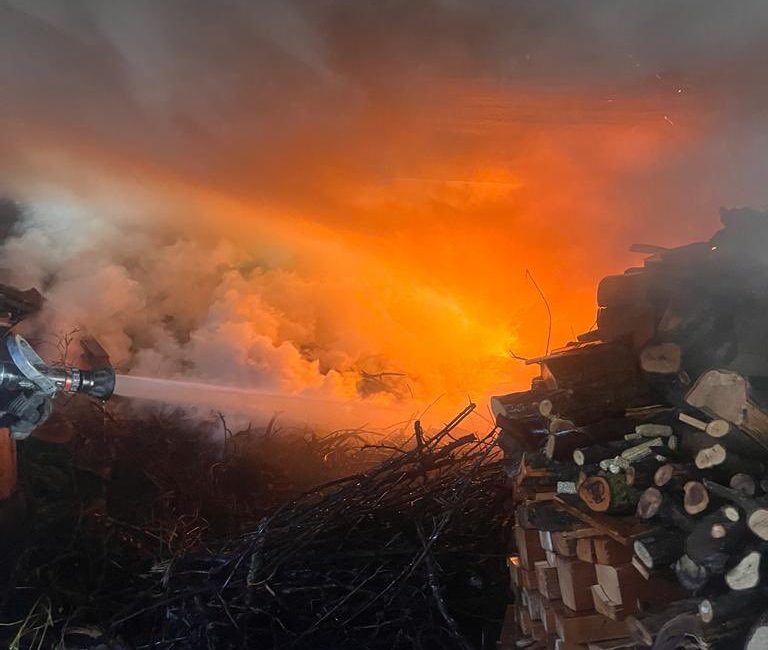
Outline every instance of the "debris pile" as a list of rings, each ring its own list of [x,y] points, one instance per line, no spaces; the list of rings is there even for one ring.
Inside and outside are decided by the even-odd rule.
[[[768,601],[764,600],[768,570],[768,255],[768,215],[740,208],[721,212],[723,227],[711,240],[672,249],[637,244],[632,250],[647,255],[642,266],[605,278],[599,283],[597,327],[562,349],[532,361],[542,369],[528,391],[492,398],[510,483],[514,485],[516,554],[508,558],[514,601],[508,608],[500,646],[603,650],[623,648],[768,648]]]
[[[511,508],[494,430],[480,436],[467,432],[466,418],[476,411],[472,403],[453,420],[433,433],[415,423],[411,437],[379,439],[349,431],[306,441],[303,451],[290,442],[288,432],[251,431],[251,444],[239,442],[245,432],[227,435],[227,454],[222,460],[201,444],[193,445],[184,431],[132,421],[105,418],[106,435],[89,435],[87,449],[78,452],[76,466],[90,456],[94,465],[111,467],[95,488],[104,497],[78,508],[73,492],[53,483],[52,466],[37,455],[34,476],[57,495],[51,515],[73,514],[33,539],[27,536],[15,586],[7,596],[0,638],[7,633],[8,647],[29,648],[171,649],[224,648],[453,648],[460,650],[494,648],[508,590],[504,576]],[[310,465],[317,454],[336,459],[337,471],[321,485],[284,497],[293,464]],[[33,451],[42,443],[33,439],[24,449],[23,473],[29,479]],[[42,508],[36,508],[35,522],[42,524]]]

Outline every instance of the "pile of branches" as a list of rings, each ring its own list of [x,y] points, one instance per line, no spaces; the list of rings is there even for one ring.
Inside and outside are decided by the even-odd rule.
[[[366,451],[379,460],[357,472],[309,490],[255,522],[249,532],[223,544],[203,543],[175,550],[162,544],[149,554],[146,546],[100,553],[101,564],[78,569],[98,573],[98,589],[89,594],[58,592],[57,596],[35,584],[39,597],[27,616],[11,627],[18,647],[39,646],[125,648],[355,648],[364,647],[413,648],[489,648],[494,645],[503,611],[505,558],[509,507],[505,507],[504,476],[491,433],[482,438],[457,433],[459,425],[476,408],[470,405],[434,436],[427,436],[417,421],[413,437],[400,447],[365,444]]]

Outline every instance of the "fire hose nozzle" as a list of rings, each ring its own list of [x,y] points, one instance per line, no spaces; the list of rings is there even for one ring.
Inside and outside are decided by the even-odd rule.
[[[3,363],[0,372],[0,384],[10,387],[15,385],[19,389],[33,389],[51,397],[59,392],[70,393],[83,393],[97,399],[105,400],[112,396],[115,386],[115,370],[109,367],[91,370],[87,370],[71,367],[48,366],[25,339],[17,334],[8,337],[6,346],[12,363]]]

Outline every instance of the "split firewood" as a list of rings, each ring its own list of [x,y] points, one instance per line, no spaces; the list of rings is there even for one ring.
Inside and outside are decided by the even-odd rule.
[[[736,505],[744,511],[745,518],[747,527],[758,537],[762,540],[768,541],[768,499],[755,499],[745,496],[739,491],[723,486],[719,484],[705,479],[704,484],[707,490],[723,499],[730,501]]]
[[[702,374],[685,397],[687,403],[715,418],[725,420],[735,425],[745,432],[768,453],[768,414],[753,402],[750,396],[750,386],[746,378],[735,372],[727,370],[712,370]]]
[[[617,438],[616,433],[606,432],[602,434],[583,428],[571,429],[548,434],[544,452],[548,458],[555,460],[569,460],[573,458],[575,453],[579,448],[590,447],[594,445],[606,444],[608,448],[627,449],[632,444],[625,441],[611,442]]]
[[[634,541],[635,554],[648,569],[657,569],[671,566],[684,552],[684,538],[676,529],[664,529],[646,535]]]

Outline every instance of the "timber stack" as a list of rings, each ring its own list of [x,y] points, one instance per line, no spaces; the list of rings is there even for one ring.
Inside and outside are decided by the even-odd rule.
[[[632,250],[646,255],[643,265],[601,280],[597,293],[597,327],[561,349],[533,361],[541,370],[529,390],[491,399],[515,504],[515,526],[508,563],[515,602],[508,608],[499,648],[556,648],[560,650],[616,650],[622,648],[717,648],[757,650],[768,646],[768,412],[768,214],[742,209],[721,212],[723,227],[710,241],[672,248],[636,244]]]

